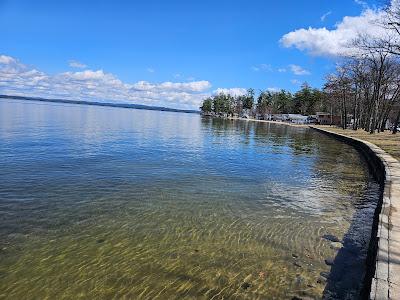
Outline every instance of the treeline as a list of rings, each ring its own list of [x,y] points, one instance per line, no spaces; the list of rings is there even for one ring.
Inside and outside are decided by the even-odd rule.
[[[260,115],[281,114],[286,114],[291,113],[295,114],[310,115],[314,114],[318,111],[325,111],[329,104],[326,100],[322,91],[311,87],[305,82],[299,91],[293,94],[287,90],[275,91],[266,90],[260,92],[256,96],[254,89],[249,89],[245,95],[234,96],[222,93],[209,97],[204,100],[200,109],[205,113],[212,113],[217,115],[224,114],[228,116],[241,116],[245,114],[252,116]]]
[[[361,128],[371,133],[383,131],[389,124],[395,134],[399,125],[400,113],[400,1],[391,1],[390,5],[384,10],[385,15],[377,25],[382,29],[382,33],[378,38],[364,35],[360,36],[348,46],[348,53],[338,65],[335,72],[328,75],[323,90],[329,100],[334,111],[338,112],[342,119],[342,125],[345,130],[348,126],[347,116],[351,115],[352,121],[351,125],[354,130]]]

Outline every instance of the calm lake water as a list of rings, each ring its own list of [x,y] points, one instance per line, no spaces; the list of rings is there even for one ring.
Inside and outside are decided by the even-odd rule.
[[[379,193],[379,185],[371,178],[366,162],[353,148],[312,130],[265,123],[202,118],[198,115],[92,106],[0,100],[0,299],[289,299],[293,297],[330,298],[356,297],[362,279],[373,214]],[[322,237],[328,233],[344,241],[343,249]],[[337,257],[332,270],[323,260]]]

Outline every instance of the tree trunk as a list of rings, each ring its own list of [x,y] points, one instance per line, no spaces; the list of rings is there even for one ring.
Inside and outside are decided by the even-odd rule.
[[[397,129],[399,125],[400,119],[400,107],[397,115],[397,116],[395,120],[393,129],[392,133],[395,134],[397,133]]]

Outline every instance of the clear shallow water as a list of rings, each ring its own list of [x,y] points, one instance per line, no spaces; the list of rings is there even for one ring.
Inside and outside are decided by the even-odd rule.
[[[356,295],[360,287],[373,213],[379,193],[379,186],[370,176],[365,161],[353,148],[311,130],[264,123],[210,119],[203,119],[198,115],[75,105],[0,100],[0,299],[7,299],[220,299],[289,299],[294,296],[321,298],[325,288],[325,296]],[[330,281],[329,289],[319,273],[331,271],[323,260],[337,255],[332,243],[322,238],[323,234],[332,234],[345,241],[340,261],[335,262],[334,268],[340,269],[343,280]]]

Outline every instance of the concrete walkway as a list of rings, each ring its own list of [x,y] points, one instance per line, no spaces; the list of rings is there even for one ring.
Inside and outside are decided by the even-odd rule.
[[[372,247],[376,256],[372,258],[371,264],[375,263],[375,266],[370,266],[374,273],[371,284],[370,299],[378,300],[389,299],[400,300],[400,162],[374,144],[355,138],[333,132],[328,130],[310,126],[312,128],[316,130],[335,137],[345,142],[354,146],[361,151],[372,165],[378,179],[380,179],[383,185],[383,194],[376,214],[377,218],[374,223],[376,236],[371,238]]]

